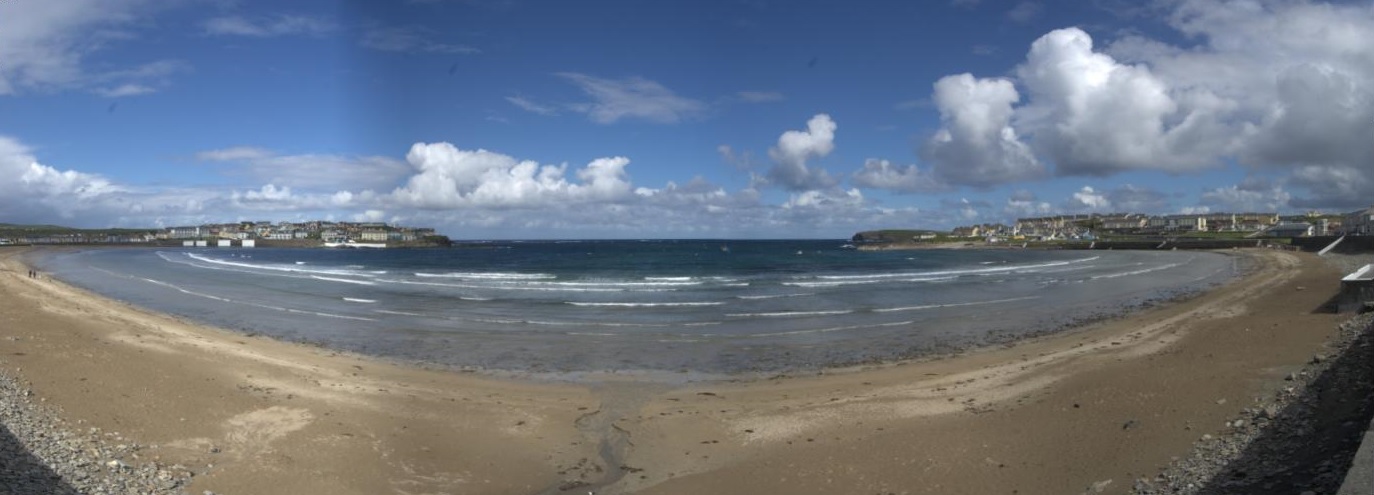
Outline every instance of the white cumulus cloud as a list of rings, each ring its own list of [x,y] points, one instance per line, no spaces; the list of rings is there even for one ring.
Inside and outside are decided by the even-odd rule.
[[[1016,71],[1030,92],[1031,101],[1022,111],[1022,122],[1035,141],[1035,146],[1054,162],[1058,175],[1086,175],[1103,176],[1129,170],[1146,169],[1185,171],[1213,163],[1220,150],[1212,139],[1199,141],[1208,131],[1211,120],[1207,113],[1212,107],[1200,103],[1194,107],[1184,107],[1170,95],[1170,86],[1154,74],[1148,66],[1121,64],[1107,54],[1095,52],[1092,37],[1078,28],[1068,28],[1047,33],[1033,43],[1026,62]]]
[[[1089,186],[1085,186],[1078,191],[1073,193],[1067,204],[1066,210],[1075,211],[1080,211],[1084,210],[1097,211],[1103,211],[1112,207],[1111,203],[1106,196]]]
[[[567,165],[542,165],[532,161],[519,161],[509,156],[484,150],[464,151],[448,143],[416,143],[407,155],[407,161],[419,172],[391,194],[395,200],[409,206],[424,208],[484,207],[489,208],[529,208],[592,202],[608,202],[624,198],[632,194],[632,187],[624,170],[630,161],[623,157],[600,158],[575,171],[578,182],[566,178]]]
[[[936,177],[951,184],[985,187],[1003,183],[1030,180],[1044,176],[1045,170],[1011,125],[1014,105],[1020,98],[1011,81],[1002,79],[978,79],[967,73],[941,78],[935,85],[934,99],[941,116],[942,127],[922,148],[922,157],[932,163]]]
[[[835,185],[839,182],[822,168],[808,166],[807,162],[812,158],[824,157],[833,151],[837,124],[826,114],[817,114],[808,121],[806,131],[789,130],[780,135],[776,145],[769,150],[769,155],[776,164],[768,172],[767,177],[771,184],[775,184],[789,190],[824,189]]]
[[[1374,126],[1374,10],[1367,5],[1316,1],[1177,0],[1135,13],[1164,13],[1167,24],[1190,41],[1185,47],[1129,32],[1100,46],[1080,27],[1049,31],[1032,43],[1024,61],[1014,68],[1012,80],[978,79],[964,73],[938,81],[934,98],[944,125],[921,149],[936,178],[954,185],[984,186],[1035,179],[1041,162],[1059,176],[1104,176],[1143,171],[1186,174],[1237,163],[1267,175],[1279,174],[1283,194],[1264,190],[1264,200],[1253,199],[1252,189],[1214,190],[1211,200],[1243,205],[1268,204],[1287,196],[1286,205],[1307,208],[1352,208],[1374,197]],[[1159,205],[1168,202],[1137,191],[1135,200],[1115,205]]]
[[[887,160],[879,159],[866,159],[863,168],[855,172],[852,177],[852,182],[858,186],[877,189],[885,189],[900,193],[922,193],[937,192],[949,189],[948,185],[935,178],[930,171],[923,171],[915,165],[896,165]]]

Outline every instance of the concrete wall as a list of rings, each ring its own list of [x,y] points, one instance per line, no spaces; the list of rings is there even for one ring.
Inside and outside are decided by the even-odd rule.
[[[1332,251],[1340,254],[1369,253],[1374,252],[1374,236],[1349,236]],[[1316,236],[1308,237],[1292,238],[1292,245],[1300,247],[1303,251],[1319,251],[1340,237],[1338,236]]]
[[[1337,306],[1338,312],[1358,311],[1367,304],[1374,302],[1374,265],[1367,265],[1358,271],[1344,277],[1341,281],[1341,292],[1338,299]]]

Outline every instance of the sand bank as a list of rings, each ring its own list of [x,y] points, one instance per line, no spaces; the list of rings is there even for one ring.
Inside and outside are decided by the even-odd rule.
[[[422,369],[195,325],[101,298],[51,280],[29,280],[14,250],[0,250],[0,367],[28,381],[31,390],[72,424],[101,428],[148,447],[126,463],[180,463],[195,472],[189,493],[514,493],[630,493],[1077,493],[1109,479],[1102,493],[1123,493],[1133,479],[1154,474],[1202,435],[1224,429],[1223,421],[1319,351],[1342,317],[1318,310],[1337,291],[1337,272],[1310,255],[1256,250],[1261,269],[1237,282],[1195,298],[1063,334],[946,359],[760,380],[672,387],[611,379],[595,385],[538,383]]]

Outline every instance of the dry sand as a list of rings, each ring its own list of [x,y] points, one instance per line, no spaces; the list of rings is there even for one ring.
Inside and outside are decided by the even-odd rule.
[[[539,383],[431,370],[201,326],[114,302],[48,279],[30,280],[15,248],[0,251],[0,367],[23,379],[44,403],[59,409],[69,423],[115,431],[150,448],[140,460],[184,464],[197,473],[187,491],[229,494],[312,493],[654,493],[960,493],[1077,494],[1096,483],[1103,493],[1126,493],[1135,478],[1153,475],[1205,434],[1224,430],[1223,422],[1321,349],[1342,317],[1320,310],[1339,288],[1337,271],[1309,254],[1252,250],[1262,269],[1235,283],[1198,297],[1058,335],[944,359],[767,379],[671,387],[613,379],[596,384]]]

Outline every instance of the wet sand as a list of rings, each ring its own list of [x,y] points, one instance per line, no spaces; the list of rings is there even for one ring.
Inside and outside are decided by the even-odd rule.
[[[1126,493],[1135,478],[1154,475],[1175,456],[1185,455],[1199,436],[1224,430],[1223,422],[1321,350],[1342,317],[1319,309],[1338,291],[1338,272],[1309,254],[1256,250],[1243,254],[1261,258],[1255,273],[1198,297],[1048,337],[941,359],[748,381],[670,386],[609,377],[597,384],[545,383],[430,370],[315,347],[278,342],[180,321],[86,293],[49,279],[29,280],[16,249],[2,249],[0,264],[0,367],[28,382],[35,395],[75,427],[97,427],[148,447],[128,463],[180,463],[195,472],[189,493],[623,493],[1081,493],[1095,483],[1106,493]]]

